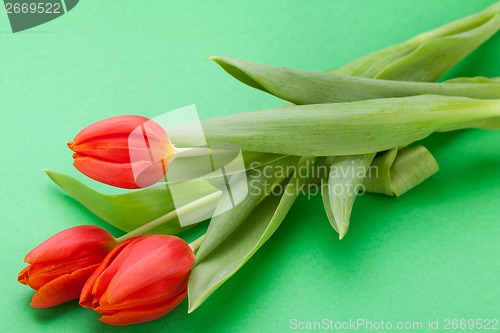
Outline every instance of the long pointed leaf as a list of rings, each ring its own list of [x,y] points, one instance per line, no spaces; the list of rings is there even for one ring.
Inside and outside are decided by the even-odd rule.
[[[339,234],[339,239],[342,239],[348,231],[352,208],[358,191],[363,183],[365,177],[370,169],[370,165],[375,155],[375,153],[362,155],[348,156],[328,157],[325,162],[329,173],[327,178],[322,181],[322,195],[327,215],[332,226]]]
[[[243,220],[234,224],[237,226],[227,238],[208,254],[201,258],[198,256],[197,262],[192,270],[188,287],[189,303],[189,312],[195,311],[215,290],[240,269],[269,238],[276,230],[283,220],[300,192],[301,187],[306,183],[306,179],[300,178],[298,174],[294,175],[280,196],[272,194],[265,197],[255,209]],[[303,158],[300,162],[299,167],[307,164],[315,158]],[[212,221],[210,227],[215,223],[223,223],[220,221]]]
[[[500,83],[435,83],[385,80],[364,78],[337,74],[329,72],[323,73],[300,70],[282,67],[265,65],[226,57],[210,57],[232,74],[234,69],[245,74],[260,85],[267,92],[295,104],[307,104],[357,101],[361,100],[434,94],[450,96],[458,96],[483,99],[493,99],[500,98]],[[498,19],[500,24],[500,15]]]
[[[201,246],[197,253],[197,262],[201,261],[230,236],[264,198],[269,195],[269,191],[290,176],[285,172],[277,172],[282,169],[286,171],[288,165],[295,165],[298,161],[298,157],[289,156],[289,157],[274,162],[266,166],[266,172],[258,168],[247,171],[247,179],[248,193],[244,200],[231,210],[217,216],[213,217]]]
[[[135,229],[176,209],[175,207],[168,187],[162,186],[149,188],[115,195],[105,194],[96,191],[77,180],[69,176],[51,171],[47,170],[47,174],[53,182],[92,212],[99,217],[118,228],[127,232]],[[209,183],[198,180],[183,183],[183,188],[176,191],[176,195],[177,203],[187,203],[219,191]],[[178,220],[170,220],[149,233],[156,233],[175,234],[193,226],[181,227]]]
[[[500,3],[496,3],[482,12],[466,17],[424,33],[404,42],[370,54],[352,62],[336,70],[338,74],[358,76],[373,78],[404,81],[435,81],[442,75],[494,34],[500,29],[500,23],[497,17],[500,13]]]

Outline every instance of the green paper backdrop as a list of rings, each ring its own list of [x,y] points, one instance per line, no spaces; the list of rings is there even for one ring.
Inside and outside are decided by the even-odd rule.
[[[159,321],[119,329],[100,323],[97,314],[72,302],[51,309],[35,310],[28,305],[34,291],[16,282],[16,274],[24,267],[23,258],[31,248],[62,229],[81,224],[98,224],[119,235],[119,231],[107,226],[51,183],[42,170],[48,168],[84,179],[72,166],[71,152],[64,146],[81,128],[100,119],[121,114],[141,114],[150,117],[195,102],[202,118],[281,105],[283,101],[242,85],[205,58],[211,55],[225,55],[257,62],[320,71],[339,66],[362,55],[402,41],[417,34],[487,7],[494,0],[436,0],[229,1],[119,1],[81,1],[71,12],[38,27],[13,34],[4,10],[0,16],[0,144],[2,155],[1,228],[0,332],[288,332],[299,322],[330,320],[337,322],[362,319],[373,322],[423,322],[424,331],[428,331],[428,322],[438,320],[442,331],[446,319],[500,319],[500,152],[500,132],[472,130],[434,135],[422,142],[435,156],[442,170],[426,182],[397,199],[374,194],[360,197],[355,204],[349,234],[340,242],[324,214],[320,196],[299,199],[276,234],[244,267],[196,311],[187,315],[187,301]],[[447,76],[500,76],[500,35],[497,35],[450,72]]]

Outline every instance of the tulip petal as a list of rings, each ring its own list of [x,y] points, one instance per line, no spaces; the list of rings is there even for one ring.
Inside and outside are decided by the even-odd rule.
[[[174,236],[166,235],[153,235],[143,237],[139,242],[129,245],[133,249],[126,259],[121,263],[119,268],[114,275],[106,291],[107,298],[110,303],[117,303],[121,300],[147,286],[178,276],[186,276],[194,263],[194,255],[191,249],[184,240]]]
[[[154,164],[150,165],[135,163],[132,164],[133,168],[133,171],[136,183],[140,188],[148,187],[155,184],[158,180],[154,181],[160,176],[160,180],[165,176],[167,172],[170,165],[174,158],[174,156],[172,155],[159,162],[155,162]]]
[[[76,258],[75,260],[61,261],[62,262],[56,261],[44,262],[30,265],[25,270],[24,279],[30,287],[36,290],[53,280],[63,275],[69,274],[82,268],[94,265],[99,264],[106,255],[107,251],[99,251],[96,254],[88,257],[80,258]]]
[[[77,157],[74,161],[73,165],[81,172],[87,176],[99,182],[117,187],[129,189],[136,189],[153,185],[162,179],[169,164],[168,159],[165,166],[160,162],[152,163],[149,161],[141,161],[133,164],[129,163],[113,163],[89,157]],[[136,181],[133,170],[137,170],[135,174],[139,174]]]
[[[120,136],[124,135],[127,136],[136,128],[150,120],[146,117],[135,115],[123,115],[102,120],[91,125],[83,129],[75,136],[74,143],[78,145],[89,140],[91,140],[101,136]]]
[[[75,157],[84,156],[88,156],[102,160],[115,163],[130,163],[130,158],[129,147],[127,137],[117,136],[103,136],[78,144],[73,143],[70,147],[71,150],[76,153]]]
[[[121,311],[108,315],[101,316],[99,320],[107,324],[118,326],[128,325],[141,323],[151,321],[159,318],[165,315],[182,302],[187,295],[187,291],[186,290],[174,298],[169,302],[166,303],[161,306],[157,306],[149,308],[145,308],[132,310]]]
[[[164,128],[153,120],[149,120],[142,125],[142,129],[145,140],[148,141],[148,146],[156,150],[156,147],[167,147],[173,150],[173,147],[170,140],[168,135]]]
[[[32,264],[50,261],[64,260],[70,257],[82,257],[88,255],[89,252],[94,254],[96,250],[104,253],[103,257],[112,247],[116,245],[116,241],[112,235],[104,229],[96,226],[88,225],[73,227],[62,231],[53,236],[42,243],[29,252],[25,258],[25,262]]]
[[[88,279],[83,288],[81,292],[80,299],[80,305],[87,308],[91,308],[94,296],[93,290],[97,280],[100,276],[110,265],[128,244],[138,239],[140,237],[135,237],[126,240],[121,243],[108,253],[108,254],[94,271],[92,275]]]
[[[93,124],[79,132],[73,142],[68,143],[68,147],[75,152],[73,156],[74,160],[74,165],[80,172],[97,181],[110,185],[122,188],[133,189],[151,186],[160,180],[165,174],[174,155],[175,150],[165,130],[156,122],[145,117],[129,115],[110,118]]]
[[[132,162],[144,160],[157,161],[161,160],[175,153],[175,150],[166,132],[155,122],[151,120],[138,127],[131,132],[126,139],[130,150],[130,158]]]
[[[151,306],[164,304],[184,291],[187,287],[189,276],[188,275],[165,280],[145,287],[130,295],[116,303],[110,303],[107,298],[107,294],[105,293],[100,297],[98,306],[93,309],[102,314],[111,314],[117,311],[121,311],[131,309],[144,307],[146,305]]]
[[[97,305],[99,301],[102,296],[106,291],[111,281],[118,270],[133,250],[132,245],[141,240],[139,236],[137,238],[131,241],[127,246],[127,243],[109,264],[96,279],[93,287],[92,292],[94,299],[92,306],[94,307],[94,302]]]
[[[46,308],[67,302],[78,298],[86,281],[93,272],[98,267],[99,263],[91,266],[80,269],[70,274],[67,274],[60,276],[44,285],[39,289],[35,293],[30,304],[33,308]]]
[[[28,285],[29,283],[29,273],[28,271],[30,266],[26,267],[18,274],[18,282],[23,283],[21,284]]]
[[[68,147],[77,154],[74,157],[87,156],[106,161],[116,163],[127,163],[139,161],[159,161],[169,156],[173,155],[175,151],[166,132],[160,128],[163,132],[163,136],[159,139],[157,134],[147,132],[150,127],[149,123],[155,123],[150,121],[147,126],[142,125],[133,130],[131,133],[117,134],[111,135],[105,134],[92,138],[80,143],[73,142],[68,143]]]

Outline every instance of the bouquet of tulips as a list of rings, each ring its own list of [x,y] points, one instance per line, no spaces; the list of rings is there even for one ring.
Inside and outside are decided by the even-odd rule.
[[[80,172],[96,181],[129,191],[118,194],[103,194],[66,175],[47,170],[48,176],[61,188],[102,219],[128,233],[116,238],[98,226],[77,226],[58,233],[33,249],[24,259],[29,265],[18,275],[18,281],[36,290],[30,305],[36,308],[49,307],[77,299],[83,307],[90,308],[101,315],[100,320],[110,325],[126,325],[154,320],[166,314],[188,297],[190,313],[199,307],[210,295],[243,266],[277,229],[298,196],[320,188],[326,213],[325,217],[342,239],[348,231],[351,211],[361,189],[390,196],[402,195],[438,171],[438,165],[429,151],[423,146],[409,145],[437,131],[448,131],[466,128],[500,129],[500,79],[483,77],[457,78],[440,83],[433,82],[500,30],[500,2],[483,11],[356,60],[342,67],[321,73],[265,65],[224,57],[210,58],[236,79],[247,85],[283,99],[287,104],[280,108],[234,114],[200,121],[206,143],[201,147],[189,125],[172,132],[157,120],[133,115],[118,116],[98,122],[83,129],[67,146],[73,151],[74,165]],[[203,222],[210,218],[205,234],[190,244],[175,235]],[[223,170],[217,174],[195,172],[197,177],[188,177],[204,158],[210,158],[213,172]],[[243,163],[235,171],[230,164],[240,156]],[[229,208],[221,209],[221,201],[232,202]],[[174,168],[182,174],[171,178]]]

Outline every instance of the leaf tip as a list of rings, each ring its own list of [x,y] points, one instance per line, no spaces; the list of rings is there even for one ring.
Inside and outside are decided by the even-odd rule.
[[[344,229],[340,230],[339,231],[339,240],[342,240],[346,234],[347,233],[347,229],[344,230]]]
[[[57,173],[49,169],[43,169],[43,170],[48,177],[52,180],[54,181],[54,175]]]
[[[188,314],[189,314],[195,311],[201,304],[199,301],[193,302],[192,302],[190,298],[188,301]]]

